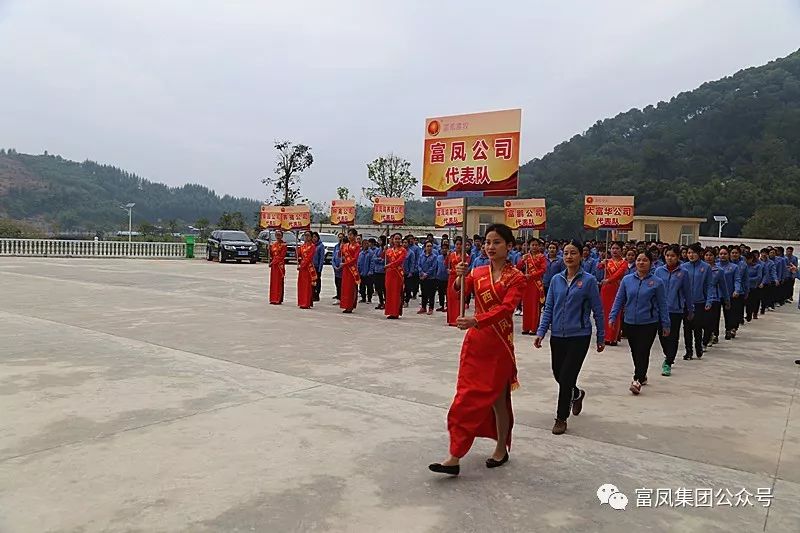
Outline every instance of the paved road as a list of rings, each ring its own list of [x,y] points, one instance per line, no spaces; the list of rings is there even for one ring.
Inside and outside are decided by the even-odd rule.
[[[561,531],[800,531],[800,406],[797,399],[800,368],[796,364],[800,311],[787,305],[745,329],[738,339],[715,347],[702,361],[678,362],[670,379],[656,373],[661,357],[654,354],[651,381],[640,398],[627,393],[632,364],[625,346],[589,355],[580,381],[588,393],[583,415],[571,419],[567,436],[551,435],[556,389],[550,373],[548,350],[533,350],[529,337],[517,337],[521,387],[514,397],[516,421],[511,463],[490,472],[481,464],[493,446],[487,440],[476,443],[457,480],[429,474],[427,463],[444,458],[447,448],[445,413],[453,392],[461,332],[444,326],[444,318],[412,315],[391,323],[370,307],[347,317],[330,304],[332,281],[326,271],[322,304],[310,311],[266,305],[266,266],[167,261],[3,258],[0,269],[0,531],[364,531],[368,532]],[[636,507],[638,489],[714,489],[713,507]],[[757,492],[758,488],[773,490],[772,506],[725,507],[724,490]],[[599,504],[595,493],[602,483],[614,483],[630,500],[625,512]],[[294,301],[294,284],[287,285],[289,303]]]

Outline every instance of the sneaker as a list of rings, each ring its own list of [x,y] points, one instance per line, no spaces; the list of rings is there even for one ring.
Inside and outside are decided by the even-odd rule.
[[[718,335],[714,335],[710,343],[711,345],[715,345],[718,344],[719,340],[719,339]]]
[[[671,365],[669,364],[665,361],[662,365],[662,376],[666,376],[667,377],[671,376]]]
[[[426,313],[426,309],[424,308],[420,308],[417,313],[418,314],[424,314]]]
[[[726,341],[727,340],[731,340],[732,338],[732,333],[730,332],[726,332],[724,337]]]
[[[564,420],[555,419],[555,422],[552,431],[552,433],[556,435],[560,435],[565,433],[567,428],[567,422]]]
[[[435,310],[438,312],[445,312],[445,308],[444,307],[440,307]]]
[[[574,399],[572,403],[572,414],[577,416],[581,413],[583,401],[586,395],[585,390],[579,390],[579,394],[578,398]]]
[[[639,395],[641,391],[641,383],[638,383],[640,382],[634,380],[631,384],[629,388],[630,391],[635,395]]]
[[[688,352],[683,356],[684,361],[685,360],[692,360],[693,358],[693,354]]]
[[[521,310],[517,310],[515,313],[515,316],[522,316],[522,314],[523,314]]]
[[[648,384],[648,379],[646,375],[640,382],[641,386],[644,386]]]
[[[427,312],[427,315],[432,315],[433,313],[433,309],[431,308],[429,308]]]

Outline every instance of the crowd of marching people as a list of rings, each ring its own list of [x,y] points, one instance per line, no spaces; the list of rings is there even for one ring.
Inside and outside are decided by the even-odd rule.
[[[756,250],[744,245],[705,247],[698,243],[686,246],[656,242],[598,242],[519,240],[504,224],[493,224],[483,237],[476,235],[465,241],[444,234],[438,243],[430,233],[422,244],[412,235],[363,239],[354,228],[340,234],[332,259],[336,292],[334,299],[344,313],[352,313],[359,304],[376,303],[388,319],[399,319],[407,308],[419,302],[418,314],[445,313],[447,324],[467,331],[461,353],[456,394],[447,417],[451,441],[449,459],[429,466],[434,471],[457,476],[460,458],[466,454],[476,436],[497,440],[496,452],[485,462],[489,469],[507,462],[513,423],[510,392],[518,386],[513,341],[513,315],[521,316],[521,334],[533,336],[533,346],[540,349],[549,331],[552,372],[559,389],[553,434],[566,433],[568,416],[580,414],[587,391],[578,387],[578,377],[591,344],[593,325],[598,353],[626,338],[634,367],[629,392],[638,396],[647,382],[652,348],[657,337],[664,355],[661,376],[670,376],[680,349],[683,328],[684,360],[700,359],[720,340],[734,341],[742,327],[793,301],[795,280],[800,278],[797,258],[792,247],[770,247]],[[298,306],[309,309],[319,298],[325,251],[318,235],[308,231],[298,251]],[[271,246],[270,304],[282,304],[286,246],[279,235]],[[474,314],[460,315],[460,293],[463,289],[467,309],[474,304]]]

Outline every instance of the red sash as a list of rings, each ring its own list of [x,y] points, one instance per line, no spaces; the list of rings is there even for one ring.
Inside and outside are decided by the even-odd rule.
[[[524,262],[523,266],[529,282],[534,279],[537,289],[539,292],[539,303],[541,304],[545,303],[545,297],[542,277],[532,278],[532,274],[536,269],[536,263],[532,255],[528,252],[523,259]]]
[[[516,270],[510,264],[505,267],[497,286],[494,282],[490,266],[484,269],[482,274],[474,280],[474,288],[477,314],[486,312],[495,306],[502,304],[503,299],[498,292],[510,275]],[[511,358],[515,368],[515,372],[512,381],[511,390],[516,390],[520,385],[516,373],[516,363],[514,351],[513,335],[514,329],[512,319],[504,318],[491,326],[496,335],[497,339]]]
[[[360,251],[361,247],[357,244],[353,244],[348,244],[345,249],[345,253],[346,257],[345,262],[348,270],[354,278],[356,284],[359,284],[361,280],[360,275],[358,271],[357,264],[356,260],[358,256],[358,251],[354,257],[353,252],[355,247]]]
[[[300,251],[301,261],[305,262],[306,258],[311,258],[305,266],[309,273],[311,280],[313,286],[318,278],[316,270],[313,263],[313,255],[316,250],[316,246],[312,243],[305,243],[300,247]]]
[[[270,268],[277,268],[281,271],[281,275],[285,277],[285,259],[287,251],[287,245],[283,242],[275,242],[270,245]]]

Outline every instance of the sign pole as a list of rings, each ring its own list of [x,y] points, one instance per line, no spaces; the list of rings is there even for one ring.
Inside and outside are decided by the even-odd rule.
[[[463,197],[463,204],[462,229],[462,255],[461,262],[464,263],[467,256],[466,239],[467,241],[467,211],[468,201],[467,197]],[[460,299],[460,315],[463,319],[465,315],[466,294],[465,281],[466,274],[462,274],[460,281],[461,290],[459,295]]]

